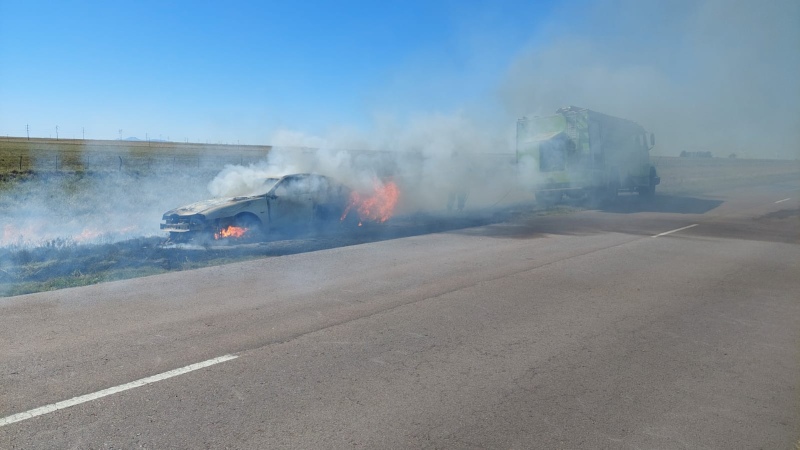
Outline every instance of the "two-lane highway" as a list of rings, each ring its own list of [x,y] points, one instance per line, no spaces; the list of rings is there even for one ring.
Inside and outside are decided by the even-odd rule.
[[[701,198],[661,196],[652,206],[626,196],[612,209],[565,214],[520,216],[509,222],[439,234],[425,235],[0,300],[0,448],[281,448],[351,447],[550,448],[788,448],[799,440],[800,327],[800,193],[796,183],[711,193]]]

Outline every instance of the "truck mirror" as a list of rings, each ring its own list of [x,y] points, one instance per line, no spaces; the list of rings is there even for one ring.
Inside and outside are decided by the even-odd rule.
[[[652,148],[655,144],[655,137],[653,133],[651,133],[650,136],[650,145]]]

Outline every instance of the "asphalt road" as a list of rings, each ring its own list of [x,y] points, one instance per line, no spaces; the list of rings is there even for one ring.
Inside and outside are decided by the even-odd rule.
[[[624,196],[615,207],[569,214],[531,215],[521,211],[508,222],[65,290],[0,299],[0,448],[793,448],[800,434],[800,181],[689,197],[661,196],[652,205]]]

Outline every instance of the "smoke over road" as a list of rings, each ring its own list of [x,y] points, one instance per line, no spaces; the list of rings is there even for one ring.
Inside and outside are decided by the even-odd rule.
[[[711,0],[666,2],[604,0],[590,3],[568,2],[549,14],[545,24],[524,37],[527,45],[499,64],[491,42],[461,48],[482,48],[467,58],[466,70],[480,72],[480,76],[458,72],[449,80],[416,66],[408,83],[398,82],[403,73],[386,80],[383,92],[365,92],[375,98],[373,122],[362,129],[341,126],[324,133],[286,128],[264,132],[273,150],[259,163],[221,166],[212,171],[176,171],[174,167],[150,167],[146,173],[120,172],[74,173],[53,171],[20,176],[4,184],[0,196],[0,249],[111,243],[142,237],[166,237],[159,229],[160,216],[169,209],[203,199],[265,193],[264,179],[293,173],[310,172],[325,174],[361,192],[373,192],[376,183],[395,182],[399,191],[395,217],[423,212],[433,217],[448,217],[448,199],[463,196],[467,201],[461,217],[477,217],[494,207],[532,200],[530,189],[540,180],[519,177],[515,163],[514,123],[520,116],[552,114],[559,106],[574,105],[637,121],[658,137],[653,154],[677,155],[682,151],[711,151],[716,156],[797,159],[800,146],[800,54],[797,49],[800,38],[800,3],[790,0],[764,2]],[[501,30],[485,29],[479,32],[463,31],[461,38],[472,43]],[[479,94],[463,79],[490,79]],[[409,104],[397,96],[430,98],[420,105]],[[437,103],[443,96],[428,94],[444,90],[453,98]],[[396,98],[390,95],[400,85]]]
[[[0,224],[0,247],[24,248],[59,244],[104,244],[137,237],[166,236],[159,228],[161,216],[167,210],[204,199],[264,194],[268,187],[264,180],[293,173],[312,172],[330,176],[365,196],[380,189],[389,181],[398,186],[398,205],[386,216],[424,211],[444,211],[449,194],[456,190],[469,192],[469,207],[473,209],[494,203],[515,186],[511,177],[501,174],[512,171],[512,154],[477,157],[469,146],[447,141],[444,135],[439,135],[436,145],[410,145],[408,151],[343,150],[324,142],[322,148],[314,149],[291,146],[276,147],[260,162],[244,165],[227,165],[217,172],[188,171],[184,172],[154,167],[148,173],[124,172],[42,172],[11,177],[6,181],[0,206],[4,212]]]
[[[397,214],[406,214],[415,212],[444,210],[450,193],[458,191],[467,193],[470,209],[484,208],[496,204],[503,198],[514,198],[537,181],[516,176],[513,134],[490,129],[466,114],[455,113],[450,115],[440,114],[422,114],[402,126],[382,127],[367,133],[331,133],[327,136],[308,135],[295,130],[279,130],[269,139],[276,145],[264,165],[281,173],[304,172],[317,172],[333,177],[357,190],[371,190],[375,180],[393,179],[401,189]],[[297,151],[298,147],[305,147],[307,151]]]
[[[379,96],[374,123],[368,131],[342,126],[323,134],[287,129],[276,130],[266,140],[276,148],[260,163],[222,168],[219,173],[165,177],[110,175],[98,177],[34,177],[3,193],[6,213],[0,226],[0,245],[33,244],[64,237],[78,241],[115,240],[133,236],[158,234],[158,217],[167,209],[200,199],[258,193],[264,177],[300,172],[316,172],[329,175],[357,189],[370,189],[376,179],[394,178],[401,190],[398,214],[444,208],[449,192],[466,190],[471,208],[491,205],[538,181],[515,178],[510,162],[514,159],[514,120],[523,115],[550,114],[559,107],[572,104],[635,120],[659,137],[654,154],[676,155],[682,151],[710,150],[716,155],[797,159],[800,142],[800,52],[795,51],[800,38],[800,3],[784,0],[766,3],[714,0],[659,3],[624,0],[605,0],[588,4],[571,1],[548,13],[543,25],[529,31],[526,46],[497,69],[493,88],[483,98],[463,91],[463,99],[420,107],[416,112],[403,102],[391,103],[391,97]],[[504,31],[489,26],[476,32],[467,27],[456,38],[470,43],[462,52],[475,51],[465,69],[475,71],[490,62],[491,34]],[[448,85],[438,76],[430,82],[411,76],[417,95],[428,95],[433,87]],[[383,113],[396,108],[406,110],[404,121]],[[387,89],[396,85],[399,74],[386,80]],[[400,92],[413,97],[412,87]],[[424,67],[416,67],[414,73],[424,73]]]
[[[547,114],[566,104],[574,104],[639,122],[659,137],[659,144],[654,150],[657,154],[677,156],[681,151],[711,151],[722,158],[735,152],[739,157],[797,159],[800,155],[800,84],[795,80],[800,79],[800,3],[790,0],[763,2],[745,0],[659,1],[603,0],[589,3],[567,2],[549,18],[549,24],[511,64],[499,86],[499,93],[504,109],[514,116],[529,114]]]

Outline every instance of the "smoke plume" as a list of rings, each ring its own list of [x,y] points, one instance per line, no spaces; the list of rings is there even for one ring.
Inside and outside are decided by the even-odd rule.
[[[654,152],[667,155],[676,155],[683,151],[712,151],[716,157],[736,153],[741,157],[794,159],[800,156],[800,64],[800,3],[793,0],[758,2],[746,0],[718,0],[659,2],[624,0],[605,0],[587,4],[572,2],[552,16],[545,31],[513,61],[498,90],[501,100],[512,116],[552,113],[558,107],[572,104],[634,120],[655,132],[659,140]]]
[[[177,173],[166,176],[153,175],[149,176],[123,172],[99,173],[95,174],[55,173],[44,172],[14,183],[11,189],[3,193],[3,215],[0,221],[0,247],[12,246],[23,247],[51,245],[55,242],[70,243],[109,243],[134,237],[160,235],[159,220],[164,211],[184,203],[208,197],[204,184],[198,182],[197,173]]]
[[[376,181],[392,179],[400,188],[399,214],[421,211],[443,211],[452,192],[466,192],[468,211],[531,198],[530,187],[536,180],[517,178],[514,166],[514,122],[520,116],[552,114],[559,106],[576,105],[636,121],[658,136],[654,154],[676,155],[683,151],[710,151],[716,156],[736,155],[753,158],[799,158],[800,136],[800,3],[794,0],[778,0],[767,2],[715,0],[660,2],[625,0],[602,0],[598,2],[569,2],[551,14],[543,27],[531,28],[529,44],[505,64],[491,90],[495,95],[476,105],[473,93],[465,92],[469,109],[442,110],[430,109],[397,121],[381,116],[367,132],[341,126],[322,136],[300,130],[277,129],[265,143],[275,146],[263,162],[229,166],[207,175],[133,176],[124,173],[82,178],[40,177],[21,183],[4,193],[4,216],[0,225],[0,245],[27,244],[65,236],[77,240],[114,240],[132,236],[161,234],[158,226],[161,213],[179,205],[207,198],[263,193],[265,179],[290,173],[311,172],[326,174],[358,190],[371,188]],[[503,116],[487,122],[485,110]],[[379,106],[381,111],[392,111],[392,104]]]

